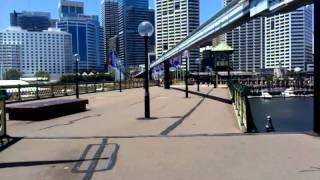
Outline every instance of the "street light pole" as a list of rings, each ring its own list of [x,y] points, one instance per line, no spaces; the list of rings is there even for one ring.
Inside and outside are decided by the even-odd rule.
[[[198,69],[197,82],[197,91],[200,92],[200,66],[201,62],[199,58],[196,59],[198,65]]]
[[[185,97],[188,98],[189,98],[189,92],[188,83],[189,71],[188,73],[189,67],[189,52],[187,51],[184,52],[184,57],[186,61],[186,65],[185,76],[185,94],[186,92]]]
[[[79,77],[78,76],[79,70],[78,65],[79,67],[80,55],[79,54],[75,54],[74,56],[76,63],[76,98],[79,99]]]
[[[121,71],[122,67],[122,64],[120,60],[118,61],[119,73],[120,73],[119,76],[120,80],[119,78],[119,91],[122,92],[122,69]]]
[[[314,132],[318,134],[320,134],[320,113],[319,109],[320,105],[320,74],[319,76],[320,68],[320,51],[319,53],[320,45],[320,19],[319,15],[320,11],[320,1],[318,0],[314,2],[314,15],[315,13],[314,20],[314,36],[315,40],[313,41],[315,42],[314,46],[315,51],[314,52]]]
[[[144,74],[145,96],[145,118],[148,119],[150,118],[150,103],[149,84],[149,70],[148,51],[148,39],[153,35],[154,31],[153,25],[149,22],[148,21],[144,21],[139,24],[138,31],[141,37],[142,36],[144,38],[145,50],[145,70]]]
[[[145,118],[150,118],[150,103],[149,86],[149,64],[147,56],[148,52],[148,36],[144,36],[145,50],[145,75],[144,73],[145,77]]]

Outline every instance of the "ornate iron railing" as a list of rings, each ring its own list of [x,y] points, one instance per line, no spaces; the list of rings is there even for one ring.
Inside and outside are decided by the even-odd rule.
[[[7,94],[7,98],[6,103],[20,102],[24,101],[28,101],[42,99],[58,97],[69,96],[75,95],[76,91],[76,85],[73,83],[67,83],[63,84],[59,83],[57,84],[40,84],[28,85],[6,86],[2,86],[0,87],[2,90],[6,90]],[[120,86],[119,82],[88,82],[84,83],[79,83],[79,93],[82,94],[101,92],[119,90]],[[122,82],[122,88],[125,89],[139,88],[144,87],[143,80],[129,80],[131,81]],[[150,86],[154,86],[158,85],[158,81],[150,81]]]

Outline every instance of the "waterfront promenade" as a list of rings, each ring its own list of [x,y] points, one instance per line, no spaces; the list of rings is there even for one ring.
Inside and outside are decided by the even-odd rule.
[[[201,94],[190,93],[190,99],[184,98],[183,86],[178,86],[168,91],[158,87],[151,87],[151,113],[152,119],[148,120],[143,119],[144,111],[144,89],[136,89],[126,90],[122,93],[115,91],[82,95],[81,97],[89,99],[90,103],[86,112],[40,122],[8,121],[8,131],[11,136],[24,138],[0,153],[0,179],[70,179],[155,180],[193,180],[232,179],[236,180],[247,179],[316,179],[320,177],[320,138],[302,134],[273,134],[245,135],[240,132],[226,88],[201,87]],[[196,92],[196,87],[190,87],[191,91]]]

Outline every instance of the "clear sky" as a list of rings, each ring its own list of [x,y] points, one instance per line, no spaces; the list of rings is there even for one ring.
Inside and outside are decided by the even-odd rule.
[[[1,30],[9,26],[10,20],[9,13],[14,10],[19,11],[25,10],[34,11],[39,11],[50,12],[52,18],[57,18],[58,14],[57,10],[58,4],[58,0],[0,0],[0,30]],[[222,8],[223,0],[200,0],[200,20],[202,24],[204,22]],[[100,4],[101,0],[79,0],[85,2],[85,14],[94,15],[100,15]],[[150,8],[154,8],[154,0],[149,0]]]

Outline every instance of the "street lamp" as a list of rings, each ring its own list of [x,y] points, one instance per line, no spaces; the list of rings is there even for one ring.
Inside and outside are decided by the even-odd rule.
[[[149,71],[148,52],[148,38],[152,36],[154,32],[154,28],[152,24],[151,23],[147,21],[144,21],[139,24],[138,29],[139,34],[144,38],[145,48],[145,72],[144,76],[145,84],[144,82],[145,88],[145,118],[150,118],[150,104],[149,85]]]
[[[199,57],[198,59],[197,57],[196,62],[198,65],[198,70],[197,85],[197,90],[199,93],[200,89],[200,69],[201,61]]]
[[[78,75],[79,71],[78,65],[79,67],[80,55],[78,54],[74,54],[74,58],[76,63],[76,98],[79,99],[79,79]]]
[[[188,73],[189,67],[188,68],[189,62],[189,58],[188,60],[189,56],[189,52],[186,50],[185,52],[184,50],[183,57],[186,61],[186,65],[185,78],[185,86],[186,98],[190,97],[188,96],[189,92],[188,87],[188,75],[189,71]]]
[[[120,78],[119,83],[119,91],[122,92],[122,75],[121,77],[122,73],[122,64],[120,59],[118,62],[119,74]]]

